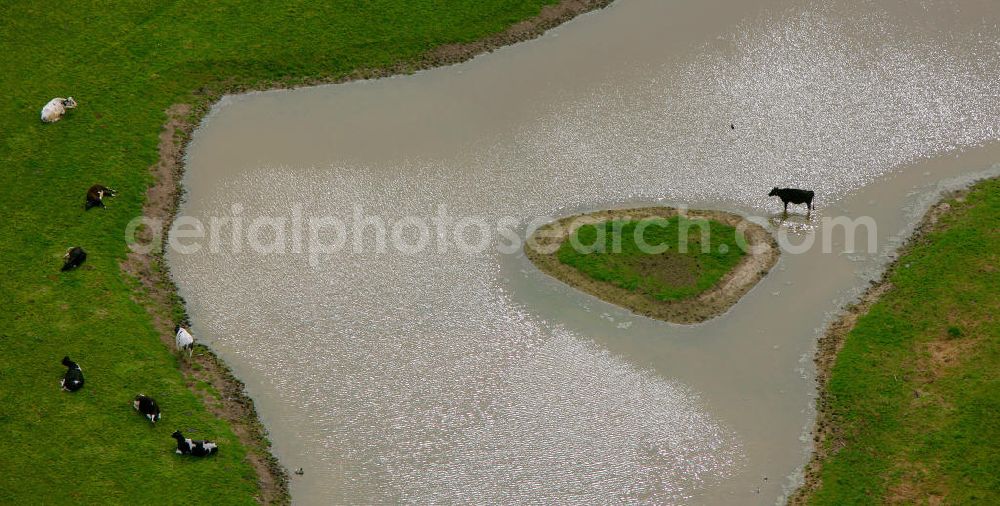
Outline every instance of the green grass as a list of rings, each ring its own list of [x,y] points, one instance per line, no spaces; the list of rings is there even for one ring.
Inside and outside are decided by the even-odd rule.
[[[847,338],[833,368],[827,390],[833,423],[839,429],[844,446],[822,464],[822,487],[809,499],[812,504],[874,504],[886,502],[925,503],[935,497],[944,499],[944,504],[1000,504],[1000,321],[1000,264],[1000,181],[994,179],[976,185],[964,202],[951,201],[952,211],[944,215],[936,228],[901,257],[889,278],[894,287],[862,317]]]
[[[317,2],[232,0],[213,2],[120,1],[108,2],[2,1],[0,24],[0,187],[5,188],[0,225],[0,394],[0,502],[28,504],[43,502],[102,503],[251,503],[258,485],[230,428],[210,415],[186,386],[173,357],[160,342],[145,310],[134,301],[133,284],[118,268],[126,253],[123,231],[127,222],[140,213],[145,189],[151,183],[148,167],[157,160],[157,137],[168,106],[184,101],[202,111],[210,99],[226,89],[339,78],[358,68],[382,67],[413,60],[439,44],[475,40],[537,13],[549,0],[382,0]],[[195,461],[173,455],[172,429],[221,441],[220,455]],[[88,384],[73,395],[59,391],[62,356],[68,354],[82,365]],[[40,124],[39,109],[52,97],[73,95],[81,105],[56,124]],[[164,410],[162,425],[153,428],[131,409],[131,398],[140,391],[156,398]],[[107,209],[82,212],[84,191],[95,182],[120,190]],[[86,269],[60,274],[61,254],[72,245],[82,245],[89,253]]]
[[[739,262],[745,253],[737,244],[734,227],[709,220],[692,220],[678,216],[668,219],[647,220],[646,228],[641,228],[640,221],[610,221],[598,224],[581,226],[561,244],[556,254],[560,262],[575,268],[591,278],[663,301],[681,300],[696,296],[714,285]],[[708,230],[708,251],[703,251],[702,230]],[[666,246],[663,252],[640,247],[642,243],[655,247]],[[686,237],[686,250],[681,252],[681,239]]]

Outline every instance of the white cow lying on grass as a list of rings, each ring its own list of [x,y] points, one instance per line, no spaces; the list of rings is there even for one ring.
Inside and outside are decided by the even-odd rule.
[[[77,107],[76,101],[71,97],[65,99],[60,96],[49,101],[43,108],[41,112],[41,121],[45,123],[52,123],[60,120],[67,110]]]
[[[194,337],[184,328],[177,325],[176,342],[176,347],[178,351],[184,350],[186,349],[189,353],[189,357],[193,354]]]

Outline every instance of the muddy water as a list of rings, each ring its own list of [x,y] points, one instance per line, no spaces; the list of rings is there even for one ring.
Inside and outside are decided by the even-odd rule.
[[[378,81],[225,98],[206,120],[190,146],[183,215],[286,220],[331,215],[349,222],[359,205],[366,216],[434,218],[443,204],[450,216],[505,220],[523,238],[529,218],[648,203],[715,208],[757,217],[795,244],[823,231],[823,217],[872,217],[877,227],[873,254],[863,233],[849,249],[842,234],[801,254],[786,253],[772,272],[727,314],[698,326],[681,326],[643,319],[572,290],[537,272],[521,255],[440,249],[435,241],[421,254],[377,250],[370,226],[356,252],[351,241],[335,255],[310,257],[306,232],[285,228],[285,246],[266,253],[244,241],[187,254],[167,252],[173,273],[190,309],[196,334],[220,353],[248,385],[285,466],[306,471],[293,479],[293,497],[303,505],[342,502],[540,502],[775,503],[794,486],[807,455],[814,392],[811,359],[816,336],[828,319],[875,277],[921,213],[941,190],[1000,169],[1000,31],[990,2],[904,2],[864,6],[801,2],[672,2],[628,0],[560,27],[545,36],[456,66]],[[818,212],[777,220],[778,203],[764,196],[773,185],[809,187],[817,192]],[[262,227],[253,238],[259,246],[276,242]]]

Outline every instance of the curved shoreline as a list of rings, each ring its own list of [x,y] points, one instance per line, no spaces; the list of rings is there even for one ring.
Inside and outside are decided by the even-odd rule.
[[[414,61],[403,61],[387,67],[361,68],[341,77],[332,79],[292,78],[251,86],[229,82],[223,77],[199,90],[193,90],[194,104],[178,103],[164,111],[167,117],[159,136],[158,161],[148,169],[154,181],[147,189],[142,211],[143,216],[160,220],[162,225],[158,236],[148,229],[139,231],[138,238],[147,242],[154,237],[165,238],[176,215],[183,191],[180,181],[185,169],[183,161],[191,134],[222,95],[338,83],[386,77],[463,62],[503,46],[536,38],[548,30],[587,12],[605,7],[614,0],[562,0],[555,4],[544,7],[537,16],[514,24],[503,31],[476,41],[438,46]],[[223,360],[207,347],[199,345],[192,360],[179,363],[190,390],[204,402],[206,409],[227,422],[248,451],[247,459],[256,472],[260,489],[258,500],[265,504],[290,504],[288,473],[272,452],[267,430],[261,421],[252,399],[246,394],[244,385]],[[139,282],[133,291],[133,298],[146,309],[165,346],[172,349],[174,324],[189,322],[183,299],[179,296],[162,251],[145,254],[131,252],[120,264],[121,270]],[[223,395],[218,400],[193,386],[199,381],[207,382]]]
[[[970,183],[961,189],[942,194],[935,204],[930,206],[905,242],[896,252],[892,261],[886,267],[878,281],[873,281],[856,302],[842,309],[839,315],[828,326],[817,342],[817,347],[813,360],[816,367],[815,379],[818,396],[816,402],[816,419],[811,430],[812,448],[810,458],[803,470],[803,483],[789,496],[788,505],[805,505],[822,484],[822,468],[825,461],[845,446],[842,427],[838,426],[831,410],[828,384],[839,353],[843,347],[846,339],[861,318],[888,293],[895,288],[890,279],[900,266],[901,261],[915,246],[924,242],[927,235],[938,230],[940,217],[951,210],[950,200],[963,199],[979,183],[986,180],[978,180]]]
[[[659,218],[669,218],[679,215],[679,209],[664,207],[607,210],[568,216],[538,228],[529,238],[524,247],[525,254],[539,270],[566,284],[607,302],[620,306],[640,315],[673,323],[690,324],[702,322],[726,312],[766,275],[775,264],[780,254],[777,242],[766,229],[735,214],[721,211],[685,211],[684,216],[692,218],[704,218],[742,229],[749,251],[732,270],[722,277],[716,285],[695,297],[678,301],[657,301],[647,296],[595,280],[560,262],[556,256],[556,249],[569,235],[582,225],[599,223],[613,220]],[[539,251],[539,247],[552,250],[551,254]],[[757,253],[751,251],[759,247],[763,250]]]

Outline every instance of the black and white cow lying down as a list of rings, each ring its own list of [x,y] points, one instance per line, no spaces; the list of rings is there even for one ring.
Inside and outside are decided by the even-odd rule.
[[[64,260],[64,264],[60,271],[68,271],[76,268],[83,264],[87,257],[86,251],[79,247],[75,247],[68,249],[63,258]]]
[[[767,196],[776,196],[780,198],[784,205],[784,210],[787,214],[788,203],[798,204],[806,204],[809,211],[812,211],[812,202],[815,195],[813,191],[789,188],[782,188],[774,187]]]
[[[98,184],[95,184],[89,188],[86,195],[85,210],[89,210],[90,208],[99,206],[106,209],[103,199],[106,197],[114,197],[118,193],[114,190]]]
[[[216,443],[202,440],[193,440],[184,438],[180,431],[176,431],[170,436],[177,440],[177,446],[176,453],[201,457],[208,456],[217,453],[218,447]]]
[[[67,367],[67,371],[65,374],[64,378],[60,383],[64,391],[75,392],[84,386],[84,378],[81,367],[67,356],[62,359],[62,364]]]
[[[134,408],[155,424],[161,417],[160,409],[155,400],[142,394],[140,394],[135,397],[133,404]]]

